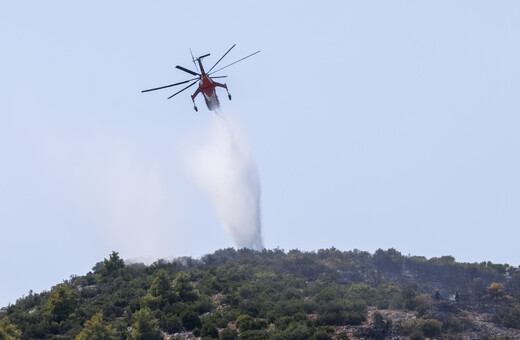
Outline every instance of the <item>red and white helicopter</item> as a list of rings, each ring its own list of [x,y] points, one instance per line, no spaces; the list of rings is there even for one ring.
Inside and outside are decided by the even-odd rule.
[[[194,110],[198,111],[195,101],[196,96],[200,93],[202,93],[204,97],[207,106],[210,111],[215,111],[219,109],[220,105],[216,91],[216,87],[221,87],[226,89],[230,101],[232,96],[230,95],[226,84],[222,84],[213,80],[216,78],[224,78],[228,76],[211,76],[214,74],[228,67],[254,55],[260,52],[259,50],[234,62],[212,72],[212,71],[219,63],[236,45],[235,43],[206,73],[202,64],[202,59],[211,55],[209,54],[204,55],[195,59],[191,53],[195,67],[200,73],[188,69],[178,65],[175,67],[198,78],[189,79],[189,80],[155,88],[144,90],[141,93],[158,90],[192,82],[192,83],[167,98],[169,99],[198,83],[198,87],[194,94],[191,97],[194,104]],[[197,67],[197,63],[198,61],[198,69]]]

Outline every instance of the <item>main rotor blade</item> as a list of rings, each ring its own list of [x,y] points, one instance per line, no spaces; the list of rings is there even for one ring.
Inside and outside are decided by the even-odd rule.
[[[228,76],[210,76],[211,79],[218,78],[225,78]]]
[[[194,80],[198,80],[198,78],[194,79],[192,79],[177,83],[168,85],[155,88],[145,90],[141,91],[142,93],[147,92],[153,91],[166,88],[175,86],[187,83]]]
[[[195,72],[178,65],[177,64],[176,68],[186,72],[195,76],[199,76],[201,75]]]
[[[194,82],[191,84],[187,86],[179,91],[175,93],[166,99],[169,99],[180,93],[184,91],[190,87],[198,83],[197,82],[196,80],[195,82]]]
[[[226,68],[239,62],[256,54],[260,52],[260,50],[251,54],[236,61],[221,68],[211,73],[213,74],[218,72]]]
[[[190,52],[192,59],[193,62],[198,73],[199,72],[200,72],[197,65],[191,49],[190,47]]]
[[[237,45],[235,44],[218,60],[213,66],[212,66],[208,72],[209,74],[215,66],[228,54],[231,50],[232,49]]]

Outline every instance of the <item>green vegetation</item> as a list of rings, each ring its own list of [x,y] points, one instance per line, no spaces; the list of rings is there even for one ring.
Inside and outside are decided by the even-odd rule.
[[[471,327],[472,316],[484,312],[492,314],[496,327],[520,328],[520,273],[515,267],[487,262],[470,264],[457,262],[450,256],[430,259],[404,256],[394,249],[379,250],[372,254],[355,250],[343,252],[333,248],[312,252],[269,250],[262,251],[224,249],[198,259],[184,258],[169,262],[161,259],[150,266],[139,264],[125,264],[117,252],[110,253],[109,258],[95,265],[92,271],[83,276],[75,276],[45,292],[38,294],[31,293],[5,309],[0,315],[0,339],[163,339],[176,333],[189,332],[204,339],[236,340],[241,339],[347,339],[350,333],[357,337],[383,339],[388,336],[407,336],[414,339],[431,338],[456,338]],[[481,336],[495,336],[487,333]]]

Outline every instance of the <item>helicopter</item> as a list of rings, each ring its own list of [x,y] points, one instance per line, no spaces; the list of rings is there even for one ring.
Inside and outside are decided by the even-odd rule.
[[[213,79],[228,77],[226,76],[211,76],[214,74],[230,66],[235,64],[260,52],[260,50],[246,56],[236,61],[214,71],[213,70],[222,60],[236,45],[235,43],[206,73],[201,60],[211,55],[210,54],[206,54],[194,59],[193,54],[190,48],[190,53],[197,72],[191,70],[181,66],[177,65],[176,68],[196,77],[185,81],[141,91],[143,93],[168,88],[183,84],[190,83],[190,84],[168,97],[168,100],[198,83],[198,88],[191,96],[195,111],[199,111],[195,103],[195,99],[199,93],[202,93],[209,111],[217,111],[220,107],[220,103],[215,88],[220,87],[225,89],[228,95],[229,101],[232,98],[225,83],[223,84],[216,81]]]

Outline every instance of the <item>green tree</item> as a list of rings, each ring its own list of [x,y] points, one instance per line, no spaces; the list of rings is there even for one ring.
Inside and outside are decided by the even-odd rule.
[[[160,322],[162,329],[171,334],[178,332],[181,330],[183,325],[181,319],[178,317],[173,313],[168,313],[161,318],[161,322]]]
[[[313,333],[313,331],[306,323],[302,323],[292,322],[289,326],[283,333],[283,339],[290,340],[300,340],[307,339],[311,337]]]
[[[197,300],[198,296],[194,289],[193,285],[190,281],[190,277],[188,273],[184,272],[179,272],[173,281],[173,290],[179,297],[183,301],[188,302]]]
[[[148,307],[152,310],[161,309],[165,306],[166,303],[173,300],[174,293],[173,292],[172,283],[168,275],[164,269],[161,269],[155,273],[152,284],[148,291],[148,294],[143,297],[142,301],[143,305]]]
[[[438,321],[433,319],[428,319],[416,318],[407,320],[401,323],[401,326],[403,333],[408,335],[412,338],[422,338],[423,336],[430,337],[436,337],[440,335],[442,330],[442,323]]]
[[[68,318],[76,309],[79,303],[79,299],[76,290],[72,289],[66,283],[62,283],[54,288],[51,293],[49,299],[46,304],[45,309],[45,313],[50,320],[59,324],[60,323]]]
[[[188,330],[192,330],[196,328],[200,328],[202,325],[201,321],[198,314],[194,311],[190,310],[186,310],[181,313],[180,317],[182,321],[184,327],[188,329]]]
[[[374,289],[367,285],[363,283],[352,283],[348,288],[345,295],[345,299],[348,301],[364,301],[368,303],[372,302],[374,295]]]
[[[83,330],[76,336],[76,340],[109,340],[116,339],[117,333],[113,327],[103,320],[103,317],[101,313],[97,313],[89,320],[85,322]]]
[[[384,321],[383,317],[379,311],[376,311],[373,315],[373,323],[375,326],[379,326],[383,325]]]
[[[8,318],[4,316],[4,318],[0,320],[0,340],[17,340],[21,338],[22,333],[18,328],[16,325],[12,324]]]
[[[150,294],[155,297],[162,297],[167,299],[171,296],[172,292],[172,283],[169,276],[164,269],[161,269],[155,273],[152,284],[149,290]]]
[[[249,315],[245,314],[242,314],[237,317],[235,324],[241,333],[250,330],[254,329],[254,322],[253,318]]]
[[[260,330],[249,330],[240,334],[240,339],[247,340],[267,340],[269,337],[266,331]]]
[[[103,278],[111,276],[115,276],[121,269],[125,267],[124,261],[119,257],[119,253],[114,251],[113,251],[109,257],[109,259],[104,259],[103,263],[103,267],[99,268],[99,273]]]
[[[218,329],[216,328],[215,324],[214,324],[210,322],[205,322],[203,325],[201,330],[201,334],[202,338],[218,339],[219,337]]]
[[[228,328],[224,328],[220,334],[219,336],[219,340],[238,340],[238,334],[234,329]]]
[[[129,339],[134,340],[161,340],[164,338],[160,331],[158,327],[158,321],[154,317],[150,309],[146,307],[143,309],[141,309],[134,314],[135,321],[132,325],[132,330],[129,336]]]

